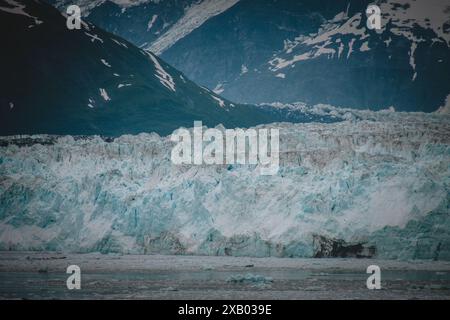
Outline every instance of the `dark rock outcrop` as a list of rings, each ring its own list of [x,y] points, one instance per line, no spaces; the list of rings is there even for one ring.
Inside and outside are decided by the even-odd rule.
[[[348,243],[342,239],[338,239],[330,238],[320,235],[314,235],[313,238],[314,258],[369,258],[373,257],[376,253],[376,246],[367,245],[366,243]]]

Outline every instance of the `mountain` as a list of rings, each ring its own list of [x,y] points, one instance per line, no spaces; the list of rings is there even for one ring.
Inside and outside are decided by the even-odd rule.
[[[450,165],[450,98],[439,102],[439,113],[358,110],[319,104],[312,107],[304,103],[273,103],[262,106],[236,104],[191,81],[183,74],[153,54],[87,21],[80,30],[68,30],[65,18],[57,9],[40,1],[0,0],[0,37],[2,48],[0,83],[0,135],[14,135],[0,137],[0,250],[47,250],[71,252],[102,252],[294,257],[377,257],[381,258],[450,260]],[[106,6],[118,6],[121,14],[146,6],[167,6],[172,3],[183,9],[166,32],[149,45],[158,45],[164,57],[178,51],[186,66],[196,65],[200,73],[208,69],[212,78],[238,68],[239,78],[215,92],[230,90],[237,83],[250,94],[267,95],[276,99],[289,93],[310,94],[286,85],[277,87],[273,81],[288,81],[290,76],[299,78],[303,69],[306,81],[315,84],[317,100],[340,97],[366,103],[376,98],[391,103],[393,90],[403,93],[414,89],[420,102],[423,87],[404,87],[398,84],[423,84],[421,77],[428,74],[434,82],[427,83],[429,100],[422,109],[429,110],[438,95],[449,83],[441,81],[446,69],[432,68],[435,52],[443,52],[441,68],[446,66],[445,32],[429,20],[430,28],[420,26],[415,18],[412,28],[404,25],[399,36],[382,43],[381,48],[392,50],[398,73],[392,74],[391,63],[378,73],[368,73],[385,60],[372,41],[383,41],[382,34],[394,33],[395,18],[387,31],[367,37],[357,10],[347,2],[283,1],[260,0],[259,5],[243,0],[228,6],[218,0],[188,2],[132,0],[115,0],[114,5],[107,1],[81,2],[90,17]],[[222,165],[176,165],[170,159],[175,143],[166,135],[179,126],[192,127],[194,120],[200,120],[209,127],[279,128],[279,152],[271,148],[272,153],[279,156],[279,170],[271,176],[260,175],[260,166],[229,163]],[[354,95],[342,90],[347,86],[362,86]],[[277,39],[293,39],[275,51]],[[432,65],[424,64],[420,56],[427,51]],[[402,50],[407,47],[410,51],[404,69]],[[414,37],[425,29],[429,31],[423,41]],[[333,54],[332,43],[341,43],[344,47]],[[297,10],[305,13],[302,20],[296,15],[286,18]],[[299,30],[309,30],[307,35],[296,38]],[[387,85],[393,78],[399,81],[394,88]],[[336,16],[340,3],[348,5]],[[361,78],[352,78],[356,67]],[[239,14],[245,14],[236,20],[227,20]],[[243,36],[236,39],[230,29]],[[425,51],[429,39],[435,43]],[[259,87],[251,92],[251,83]],[[288,123],[281,120],[310,123]]]
[[[180,126],[191,127],[194,120],[201,120],[205,125],[213,126],[221,123],[230,127],[255,125],[281,119],[272,113],[261,112],[261,108],[234,104],[205,88],[199,87],[178,71],[151,53],[138,48],[121,38],[104,31],[90,23],[83,23],[81,30],[69,30],[66,26],[66,18],[52,6],[39,1],[0,0],[0,37],[2,44],[0,87],[0,135],[48,133],[82,135],[97,134],[114,136],[127,133],[154,132],[167,135]]]
[[[346,255],[364,254],[364,248],[379,258],[450,260],[450,125],[449,116],[435,114],[361,111],[348,111],[353,116],[347,121],[334,123],[276,124],[280,131],[280,169],[274,176],[261,176],[258,169],[250,165],[220,165],[178,166],[169,161],[173,144],[168,137],[160,137],[154,134],[126,135],[110,140],[93,137],[57,137],[44,135],[0,138],[0,250],[48,250],[69,252],[140,253],[294,257],[341,256],[346,243],[357,250]]]
[[[388,0],[378,1],[382,16],[382,30],[367,30],[365,8],[374,1],[364,0],[259,0],[241,0],[237,1],[217,0],[182,1],[173,0],[155,1],[95,1],[95,5],[85,6],[86,0],[74,2],[84,4],[86,19],[141,46],[152,50],[196,82],[233,101],[252,103],[279,102],[287,103],[302,102],[309,104],[323,103],[354,108],[384,109],[393,106],[396,110],[432,112],[444,105],[450,89],[450,0]],[[54,0],[62,10],[68,1]]]
[[[213,17],[220,14],[235,5],[239,0],[155,0],[79,0],[75,1],[69,0],[50,0],[50,2],[64,12],[69,5],[76,3],[81,9],[83,15],[91,21],[98,22],[104,28],[127,39],[142,48],[146,48],[157,54],[163,51]]]

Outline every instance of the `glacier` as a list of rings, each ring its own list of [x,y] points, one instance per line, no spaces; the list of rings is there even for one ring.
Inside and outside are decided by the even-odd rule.
[[[280,169],[275,176],[262,176],[254,165],[174,165],[169,158],[174,142],[155,133],[146,133],[109,138],[97,136],[57,136],[45,135],[0,137],[0,250],[46,250],[78,253],[91,252],[137,254],[181,254],[265,257],[314,257],[314,240],[317,236],[374,246],[378,258],[450,260],[450,116],[441,114],[401,113],[390,110],[377,112],[337,109],[321,106],[315,112],[326,112],[342,119],[333,123],[275,123],[255,128],[278,128],[280,132]]]

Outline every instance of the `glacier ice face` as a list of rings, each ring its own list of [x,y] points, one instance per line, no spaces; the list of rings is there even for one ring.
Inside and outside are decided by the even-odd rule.
[[[76,252],[101,252],[263,256],[313,257],[313,236],[318,235],[353,242],[366,242],[376,246],[378,257],[405,259],[422,258],[450,260],[449,184],[450,180],[450,117],[432,114],[356,111],[345,121],[327,124],[321,123],[295,124],[282,123],[260,126],[280,129],[280,170],[275,176],[261,176],[254,166],[240,165],[172,165],[170,158],[173,142],[156,134],[125,135],[114,139],[103,139],[96,136],[82,137],[28,136],[0,138],[0,250],[58,250]]]

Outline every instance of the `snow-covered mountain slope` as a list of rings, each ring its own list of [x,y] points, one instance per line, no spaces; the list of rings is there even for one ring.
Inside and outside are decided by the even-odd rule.
[[[100,26],[131,41],[141,48],[148,49],[157,54],[161,53],[178,41],[200,26],[209,19],[228,10],[240,0],[164,0],[160,1],[148,0],[97,0],[93,1],[79,0],[49,0],[53,4],[63,12],[70,4],[76,4],[80,6],[83,15]]]
[[[78,0],[74,1],[68,0],[51,0],[47,2],[53,3],[58,8],[64,9],[73,4],[77,5],[81,8],[83,16],[88,16],[96,8],[101,6],[108,2],[113,3],[121,8],[124,13],[128,9],[142,4],[151,3],[159,3],[159,0]]]
[[[325,103],[356,108],[383,109],[393,105],[397,110],[432,112],[442,105],[450,91],[450,9],[450,1],[400,0],[379,1],[382,15],[382,30],[367,30],[365,9],[371,1],[320,1],[321,6],[311,1],[272,1],[266,0],[254,5],[243,0],[221,15],[213,18],[163,53],[162,57],[200,83],[235,101],[256,103],[276,101],[287,102],[303,101],[309,104]]]
[[[271,124],[280,129],[280,170],[276,176],[261,176],[254,167],[242,165],[206,166],[178,166],[171,164],[170,155],[173,144],[169,138],[152,134],[128,135],[106,141],[98,137],[85,138],[41,136],[1,138],[0,154],[0,249],[5,250],[49,250],[191,254],[250,256],[314,256],[314,239],[341,239],[353,243],[365,242],[376,248],[377,257],[406,259],[415,258],[450,260],[450,117],[434,114],[357,111],[345,110],[347,121],[330,124]],[[326,112],[341,116],[332,107],[316,107],[316,112]]]
[[[411,111],[434,111],[443,104],[450,91],[450,18],[450,0],[382,0],[377,2],[382,12],[382,30],[367,30],[365,10],[372,0],[258,0],[182,0],[159,1],[136,1],[131,7],[128,1],[100,1],[86,8],[87,19],[110,31],[123,37],[139,46],[149,48],[197,82],[234,101],[252,103],[280,101],[286,103],[301,101],[310,104],[325,103],[356,108],[384,109],[393,106],[398,110]],[[56,0],[59,9],[64,10],[68,2],[64,0]],[[78,0],[82,7],[86,7],[84,0]]]
[[[66,19],[60,12],[49,5],[38,1],[0,0],[0,39],[2,43],[2,58],[0,62],[0,135],[45,133],[52,134],[87,134],[118,135],[126,133],[155,132],[167,135],[180,126],[191,126],[194,120],[200,120],[209,125],[245,126],[271,122],[277,119],[255,107],[233,104],[207,89],[198,86],[152,53],[139,49],[132,44],[89,23],[83,23],[81,30],[69,30],[66,26]]]
[[[366,20],[364,12],[358,12],[349,17],[349,6],[346,11],[339,12],[334,18],[323,23],[317,33],[300,36],[291,40],[286,40],[282,54],[290,55],[293,59],[287,60],[277,57],[268,62],[273,66],[272,71],[277,71],[293,65],[297,62],[317,58],[324,55],[332,59],[336,54],[339,59],[343,53],[348,60],[354,51],[370,51],[369,41],[372,34],[362,22]],[[386,2],[380,2],[380,9],[383,15],[383,23],[380,30],[374,32],[378,34],[386,32],[390,36],[402,37],[410,41],[411,46],[408,55],[414,78],[417,76],[415,58],[415,51],[421,42],[431,41],[433,43],[443,43],[450,46],[450,33],[448,29],[450,21],[450,2],[439,0],[426,1],[390,0]],[[415,26],[429,31],[433,37],[416,34]],[[393,40],[389,37],[384,43],[388,48]],[[341,37],[351,35],[348,41],[342,41]]]
[[[149,50],[159,55],[181,39],[200,26],[210,18],[222,13],[236,4],[240,0],[205,0],[193,4],[185,9],[184,15],[170,28],[161,36],[148,47]]]

